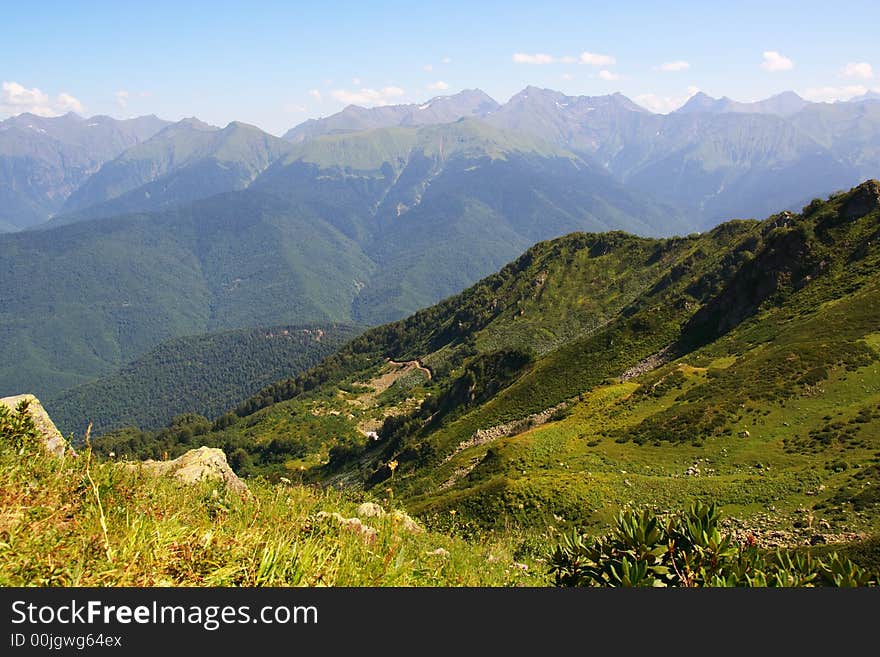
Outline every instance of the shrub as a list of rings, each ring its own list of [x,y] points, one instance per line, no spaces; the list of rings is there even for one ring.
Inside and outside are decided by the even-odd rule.
[[[0,448],[6,445],[10,445],[15,452],[22,453],[31,449],[38,441],[38,431],[32,417],[28,411],[29,402],[25,399],[20,402],[13,412],[6,405],[0,405]]]
[[[548,560],[550,572],[557,587],[599,586],[699,587],[762,586],[864,586],[877,584],[877,579],[858,566],[834,553],[825,561],[812,559],[809,554],[779,550],[768,554],[760,552],[753,540],[738,546],[730,534],[722,534],[719,523],[721,515],[716,505],[696,502],[685,512],[663,518],[651,511],[623,511],[618,515],[614,530],[605,536],[590,538],[576,533],[563,536]]]

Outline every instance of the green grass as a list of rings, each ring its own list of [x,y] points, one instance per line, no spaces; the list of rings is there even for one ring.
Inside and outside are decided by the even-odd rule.
[[[122,469],[113,463],[89,462],[88,453],[58,461],[31,450],[23,455],[13,452],[6,441],[0,448],[0,586],[513,586],[547,584],[540,564],[528,559],[527,570],[514,562],[514,542],[491,537],[477,544],[434,532],[410,532],[390,513],[380,518],[364,518],[362,522],[377,531],[372,537],[320,515],[322,511],[354,518],[359,497],[304,486],[249,481],[252,497],[236,496],[209,482],[192,487]]]

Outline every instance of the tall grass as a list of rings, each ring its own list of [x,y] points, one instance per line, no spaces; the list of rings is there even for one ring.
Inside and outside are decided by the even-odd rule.
[[[111,463],[92,460],[89,450],[60,459],[46,455],[34,440],[16,450],[6,436],[0,436],[0,586],[486,586],[547,584],[543,574],[514,565],[511,543],[501,539],[474,543],[432,532],[412,532],[394,514],[362,519],[361,527],[372,527],[376,533],[361,531],[356,523],[340,523],[332,514],[347,518],[356,516],[356,499],[336,491],[252,479],[249,483],[253,496],[236,495],[211,482],[188,486]]]

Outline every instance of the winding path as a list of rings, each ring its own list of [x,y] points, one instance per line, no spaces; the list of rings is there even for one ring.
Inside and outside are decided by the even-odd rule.
[[[423,364],[421,360],[418,359],[409,361],[396,361],[388,358],[387,362],[392,365],[400,367],[412,367],[425,373],[429,381],[433,378],[433,373],[431,369]]]

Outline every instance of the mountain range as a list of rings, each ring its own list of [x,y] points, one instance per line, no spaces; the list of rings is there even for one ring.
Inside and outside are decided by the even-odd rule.
[[[669,115],[653,114],[619,93],[606,96],[568,96],[552,90],[528,87],[501,105],[477,88],[420,103],[366,108],[351,105],[326,118],[311,119],[291,129],[280,139],[237,121],[221,129],[191,118],[172,125],[153,116],[121,121],[102,116],[84,119],[72,114],[53,119],[25,114],[0,122],[0,193],[4,193],[0,231],[18,230],[44,223],[55,216],[59,223],[160,208],[250,186],[268,166],[290,153],[287,143],[299,144],[324,136],[391,128],[448,124],[463,118],[474,118],[519,135],[539,138],[597,164],[623,185],[630,185],[689,216],[704,230],[729,217],[762,216],[779,207],[794,209],[817,194],[826,194],[876,175],[880,104],[871,91],[846,103],[810,103],[791,91],[748,104],[698,93]]]
[[[151,116],[121,121],[105,116],[97,116],[85,119],[71,113],[55,118],[47,118],[25,113],[0,122],[0,232],[23,229],[46,221],[63,207],[65,200],[99,170],[102,165],[133,146],[149,139],[170,123]]]
[[[753,104],[697,95],[677,113],[655,115],[623,96],[575,97],[529,86],[502,106],[477,89],[419,104],[368,109],[351,106],[333,116],[295,126],[282,140],[238,121],[219,129],[192,118],[172,124],[150,116],[124,121],[104,118],[18,116],[0,123],[0,228],[20,231],[0,236],[0,336],[0,394],[31,390],[45,397],[109,374],[171,338],[258,326],[335,322],[370,326],[393,321],[459,292],[539,241],[574,232],[623,230],[644,236],[687,235],[732,217],[764,216],[780,208],[799,209],[815,198],[875,175],[880,155],[880,102],[867,98],[848,103],[807,103],[790,92]]]
[[[0,238],[0,258],[6,270],[0,282],[0,331],[5,336],[0,345],[2,390],[35,389],[45,397],[104,374],[171,338],[227,329],[319,322],[374,324],[394,319],[457,292],[539,240],[575,230],[606,230],[619,227],[656,234],[687,231],[690,226],[674,212],[645,201],[572,154],[536,139],[512,135],[468,118],[451,124],[325,137],[301,144],[266,170],[249,188],[171,207],[158,212],[130,214],[11,234]]]

